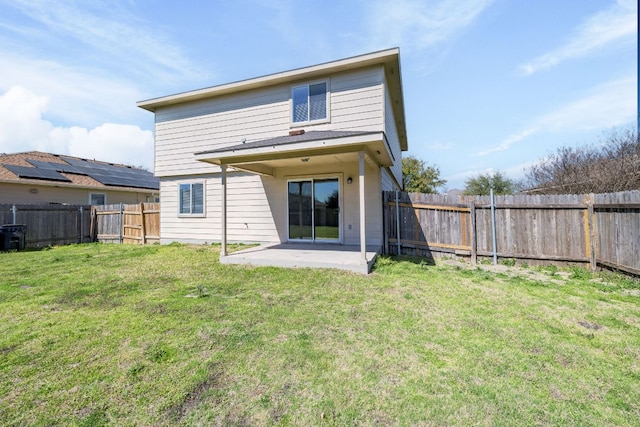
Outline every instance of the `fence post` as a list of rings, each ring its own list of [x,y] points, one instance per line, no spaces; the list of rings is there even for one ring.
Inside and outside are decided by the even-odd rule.
[[[120,221],[119,234],[119,243],[122,244],[123,244],[123,232],[124,228],[123,213],[123,203],[120,203],[120,208],[119,217]]]
[[[595,240],[597,239],[595,232],[596,229],[595,224],[594,195],[592,192],[589,196],[587,211],[587,216],[589,239],[589,247],[585,249],[589,252],[590,271],[596,271],[597,267],[596,244]]]
[[[144,207],[144,203],[140,202],[141,222],[141,243],[142,245],[146,244],[146,237],[145,222]]]
[[[17,224],[17,208],[15,204],[13,204],[11,209],[12,213],[12,224]]]
[[[83,243],[83,206],[80,206],[79,209],[79,230],[78,243]]]
[[[399,198],[398,191],[396,188],[395,194],[396,216],[396,222],[397,244],[397,255],[400,256],[401,254],[401,243],[400,238],[401,240],[400,231],[400,220],[399,211],[400,213],[399,204]]]
[[[477,247],[476,224],[476,220],[475,201],[472,200],[470,203],[471,228],[471,260],[473,265],[477,265]]]
[[[94,242],[97,241],[97,237],[96,224],[97,216],[96,212],[97,206],[91,206],[90,217],[90,229],[89,233],[90,237],[90,242]]]
[[[492,187],[490,190],[490,195],[491,217],[492,234],[493,254],[493,264],[497,266],[497,246],[496,229],[495,206],[495,201],[493,189]]]
[[[387,255],[389,254],[389,246],[388,235],[390,230],[388,228],[388,220],[389,216],[388,207],[388,195],[386,191],[382,191],[383,207],[382,211],[383,217],[383,221],[384,227],[383,225],[384,241],[384,254]]]

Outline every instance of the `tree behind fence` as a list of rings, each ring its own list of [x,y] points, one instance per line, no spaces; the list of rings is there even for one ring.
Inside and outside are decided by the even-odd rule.
[[[585,195],[519,195],[495,197],[496,240],[497,257],[512,258],[534,263],[567,262],[589,265],[593,268],[598,264],[640,274],[640,191],[607,194]],[[471,257],[473,262],[479,257],[491,257],[493,253],[490,197],[451,196],[398,192],[398,204],[396,208],[396,192],[384,192],[385,252],[392,254],[409,254],[430,257],[441,252]]]

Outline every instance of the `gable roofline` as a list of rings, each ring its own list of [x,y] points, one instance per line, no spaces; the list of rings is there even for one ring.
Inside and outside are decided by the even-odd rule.
[[[178,104],[200,100],[238,92],[266,87],[304,79],[312,79],[329,74],[378,65],[384,66],[384,68],[401,147],[403,151],[407,151],[407,142],[404,107],[399,54],[401,53],[397,47],[338,60],[249,79],[219,85],[165,96],[137,102],[137,107],[153,112],[160,108]]]

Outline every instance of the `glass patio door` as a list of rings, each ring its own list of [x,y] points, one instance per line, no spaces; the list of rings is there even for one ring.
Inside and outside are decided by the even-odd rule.
[[[340,235],[339,182],[337,178],[313,179],[292,181],[288,181],[288,240],[315,241],[339,241]]]

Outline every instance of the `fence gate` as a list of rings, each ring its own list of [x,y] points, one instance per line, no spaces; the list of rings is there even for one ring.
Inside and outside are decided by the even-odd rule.
[[[121,243],[136,244],[159,243],[160,238],[159,233],[159,203],[141,203],[139,204],[119,204],[99,206],[94,207],[92,218],[97,241],[105,243]]]

